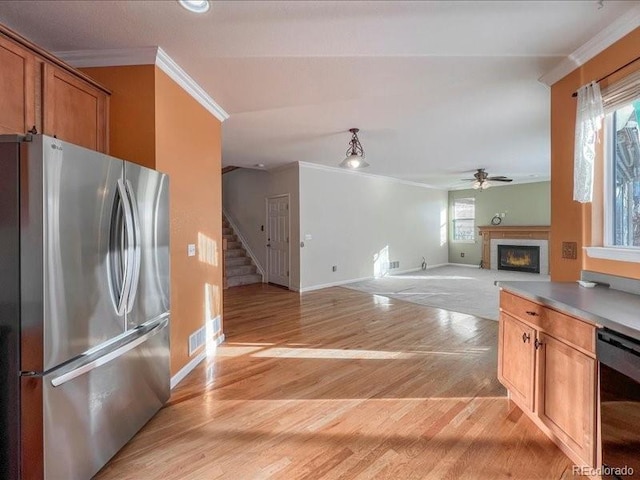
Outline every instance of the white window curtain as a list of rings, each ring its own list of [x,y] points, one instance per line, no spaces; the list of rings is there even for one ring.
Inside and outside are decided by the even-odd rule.
[[[595,145],[599,138],[598,132],[601,128],[604,115],[601,92],[598,83],[593,82],[580,88],[577,93],[577,105],[575,139],[574,160],[574,187],[573,200],[583,203],[591,202],[592,198],[595,152]]]

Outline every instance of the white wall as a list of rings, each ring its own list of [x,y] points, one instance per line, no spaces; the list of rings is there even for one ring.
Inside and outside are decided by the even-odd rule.
[[[291,257],[290,272],[291,288],[296,290],[300,287],[299,220],[299,200],[298,165],[294,163],[269,172],[251,169],[240,169],[224,174],[222,190],[223,198],[223,207],[233,222],[237,225],[249,248],[262,268],[266,273],[266,197],[289,193],[290,197],[290,235]]]
[[[350,280],[374,276],[376,268],[384,270],[384,249],[388,251],[388,261],[400,261],[400,267],[395,271],[404,271],[419,268],[424,255],[429,265],[446,263],[448,259],[447,232],[447,216],[448,194],[444,191],[409,184],[383,177],[363,175],[343,170],[318,167],[310,164],[300,163],[300,236],[305,245],[300,250],[301,289],[306,290],[325,285],[343,283]],[[382,253],[382,261],[376,265],[375,258]],[[337,265],[337,272],[332,271],[332,265]]]

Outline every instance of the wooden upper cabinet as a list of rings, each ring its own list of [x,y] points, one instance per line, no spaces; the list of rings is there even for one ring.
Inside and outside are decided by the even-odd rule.
[[[108,123],[108,95],[103,91],[58,67],[44,62],[42,66],[43,116],[43,133],[97,151],[108,153],[107,127]]]
[[[534,344],[536,337],[536,330],[526,325],[507,314],[501,312],[499,324],[499,353],[498,378],[509,390],[514,401],[523,408],[533,410],[534,405],[535,367],[535,351]]]
[[[544,333],[540,333],[539,337],[542,344],[538,352],[538,392],[536,410],[539,417],[545,425],[585,462],[589,465],[595,464],[596,415],[596,360]]]
[[[35,116],[35,55],[28,50],[1,36],[0,37],[0,134],[22,134],[28,131],[36,123]]]

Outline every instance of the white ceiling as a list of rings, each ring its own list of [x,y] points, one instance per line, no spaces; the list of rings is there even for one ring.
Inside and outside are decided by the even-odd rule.
[[[0,21],[51,51],[126,48],[159,45],[232,116],[223,124],[223,164],[252,167],[261,162],[269,168],[299,160],[333,166],[343,159],[350,136],[347,129],[358,126],[369,167],[368,172],[450,188],[462,187],[459,180],[481,166],[491,174],[513,176],[517,182],[548,180],[550,158],[549,89],[537,80],[591,38],[639,4],[633,1],[606,1],[601,9],[596,1],[435,1],[427,2],[373,1],[289,1],[213,1],[210,12],[200,17],[186,11],[174,1],[60,1],[0,2]]]

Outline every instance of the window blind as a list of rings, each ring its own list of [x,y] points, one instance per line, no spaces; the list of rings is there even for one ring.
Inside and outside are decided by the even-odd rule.
[[[640,70],[626,76],[622,79],[602,89],[602,93],[603,105],[605,114],[610,113],[632,102],[640,97]]]

